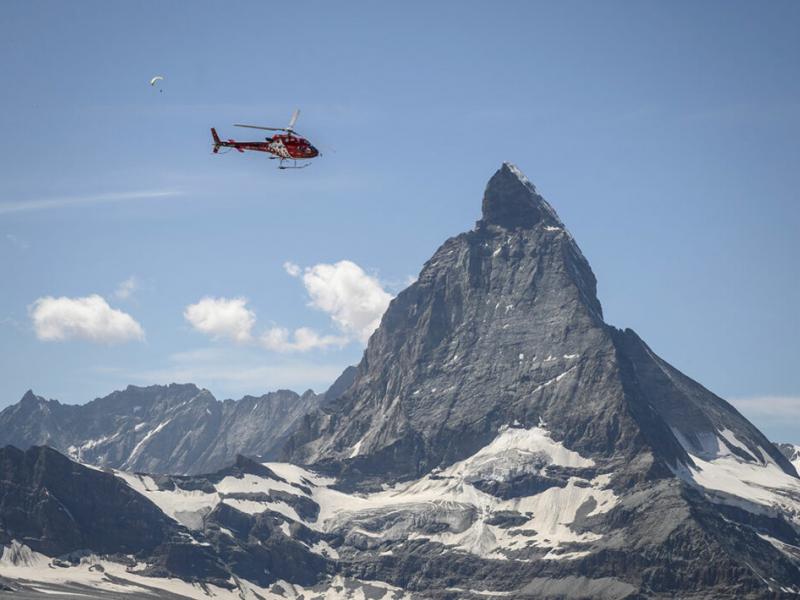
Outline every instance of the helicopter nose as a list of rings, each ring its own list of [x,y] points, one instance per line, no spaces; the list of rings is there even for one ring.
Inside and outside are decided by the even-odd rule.
[[[309,146],[309,152],[312,157],[315,157],[319,155],[319,151],[313,146]]]

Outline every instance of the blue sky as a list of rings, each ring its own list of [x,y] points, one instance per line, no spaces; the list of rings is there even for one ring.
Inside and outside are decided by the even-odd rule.
[[[665,359],[736,405],[771,437],[800,443],[800,278],[798,274],[800,161],[800,5],[794,2],[609,2],[307,3],[56,2],[4,2],[0,8],[0,128],[6,141],[0,148],[0,405],[16,402],[26,389],[67,402],[83,402],[129,384],[195,381],[223,399],[282,387],[323,389],[345,365],[358,362],[370,316],[341,305],[350,293],[363,293],[379,308],[383,295],[398,292],[446,237],[470,228],[478,218],[484,183],[504,159],[517,164],[559,212],[593,266],[608,323],[634,329]],[[279,172],[262,155],[210,154],[210,125],[226,137],[248,138],[233,122],[283,126],[296,106],[302,109],[297,128],[322,149],[323,157],[303,171]],[[92,310],[98,331],[63,322]],[[156,73],[165,77],[161,94],[147,85]],[[294,335],[298,327],[318,337]]]

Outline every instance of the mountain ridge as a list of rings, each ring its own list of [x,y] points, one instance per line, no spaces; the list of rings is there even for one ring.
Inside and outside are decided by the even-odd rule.
[[[316,394],[309,389],[301,395],[289,390],[279,390],[259,396],[245,396],[239,400],[217,400],[210,391],[192,384],[155,385],[142,387],[132,385],[82,405],[69,405],[37,396],[30,389],[18,403],[0,411],[0,446],[11,445],[26,449],[30,446],[46,444],[82,462],[95,465],[157,473],[184,474],[210,472],[226,466],[239,454],[270,457],[306,411],[332,399],[349,385],[353,370],[348,367],[325,394]]]

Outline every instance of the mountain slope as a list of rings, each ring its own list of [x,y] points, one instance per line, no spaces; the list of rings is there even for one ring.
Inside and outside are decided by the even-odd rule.
[[[247,588],[236,583],[242,577],[257,587],[269,586],[282,577],[300,585],[313,585],[329,571],[327,559],[288,535],[280,515],[264,506],[258,511],[248,511],[248,500],[242,500],[237,507],[220,502],[223,492],[216,493],[215,484],[226,491],[231,504],[253,492],[254,479],[280,486],[282,480],[265,467],[240,456],[233,466],[212,474],[195,478],[185,477],[117,475],[81,465],[47,447],[33,447],[25,452],[10,446],[0,450],[0,573],[21,581],[10,589],[26,588],[26,581],[42,581],[54,584],[88,584],[101,590],[136,593],[170,586],[175,579],[219,588],[221,593]],[[187,518],[204,491],[210,491],[217,509],[201,512],[195,520]],[[299,491],[286,484],[296,495],[275,491],[281,503],[303,495],[304,485]],[[156,480],[167,493],[150,494],[142,482],[149,482],[157,492]],[[72,590],[81,597],[92,597],[92,589]],[[302,538],[307,542],[317,534],[310,532]]]
[[[41,589],[93,598],[109,598],[113,592],[138,593],[162,590],[199,598],[357,598],[361,597],[475,600],[489,596],[513,598],[716,598],[781,598],[800,593],[799,539],[800,481],[776,470],[769,479],[770,493],[780,490],[796,499],[784,512],[795,521],[780,520],[767,497],[758,498],[762,511],[745,512],[743,503],[717,504],[705,500],[703,488],[694,483],[684,487],[680,480],[653,482],[620,493],[609,487],[609,474],[596,475],[594,462],[553,439],[545,427],[507,427],[491,442],[469,458],[415,480],[370,493],[350,493],[335,489],[336,481],[288,463],[257,463],[239,456],[234,465],[211,475],[171,476],[98,472],[73,463],[49,449],[31,449],[24,455],[47,458],[34,472],[46,473],[36,491],[59,502],[76,483],[84,489],[72,502],[86,509],[101,490],[98,524],[111,515],[113,529],[105,531],[79,515],[80,544],[65,536],[68,545],[51,545],[62,534],[49,526],[50,536],[30,535],[31,524],[39,525],[41,511],[19,510],[15,495],[0,500],[0,567],[10,589]],[[14,468],[3,475],[3,489],[20,480]],[[130,536],[146,536],[162,543],[130,545]],[[744,547],[752,554],[745,563],[736,559]],[[122,550],[135,553],[135,562],[119,554]],[[123,498],[130,508],[115,511]],[[50,560],[66,549],[72,554]],[[6,448],[15,457],[24,453]]]
[[[784,443],[782,444],[778,444],[777,446],[787,459],[794,465],[796,470],[800,473],[800,445]]]
[[[45,447],[34,447],[25,452],[8,445],[0,451],[0,542],[7,543],[14,539],[22,540],[35,551],[56,555],[84,549],[102,552],[139,553],[151,552],[175,532],[169,520],[153,505],[112,475],[80,466],[53,450]]]
[[[291,432],[301,417],[322,403],[332,400],[351,383],[354,370],[346,370],[326,394],[318,395],[309,390],[301,395],[285,389],[258,397],[247,396],[239,400],[217,401],[209,391],[191,384],[141,387],[132,386],[80,406],[66,405],[36,396],[30,391],[18,403],[0,411],[0,445],[13,445],[20,448],[46,444],[67,454],[83,463],[137,471],[180,474],[210,472],[230,464],[238,454],[269,457]]]

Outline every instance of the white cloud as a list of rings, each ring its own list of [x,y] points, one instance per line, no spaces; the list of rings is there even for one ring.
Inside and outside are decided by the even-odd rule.
[[[730,402],[741,412],[746,415],[764,418],[768,420],[795,419],[800,423],[800,396],[772,395],[759,396],[731,399]]]
[[[122,202],[136,200],[156,199],[183,195],[180,190],[145,190],[132,192],[115,192],[82,196],[49,198],[23,201],[0,202],[0,214],[68,207],[77,205]]]
[[[131,276],[120,283],[114,293],[115,296],[119,299],[129,299],[135,291],[139,288],[139,282],[135,276]]]
[[[341,347],[347,344],[349,338],[338,336],[326,335],[322,336],[312,329],[305,327],[297,328],[291,336],[287,328],[273,327],[262,334],[260,340],[262,345],[269,350],[280,352],[302,352],[334,346]]]
[[[245,343],[252,339],[251,331],[255,323],[255,313],[246,306],[247,302],[246,298],[235,298],[231,299],[206,297],[194,304],[187,306],[184,312],[184,316],[194,329],[207,334],[215,338],[228,338],[240,343]]]
[[[297,264],[287,261],[283,266],[286,271],[290,276],[295,277],[299,276],[301,273],[301,268]]]
[[[306,289],[310,296],[312,306],[328,314],[340,329],[347,335],[365,342],[377,327],[392,298],[383,288],[377,279],[369,275],[360,267],[351,261],[343,260],[333,264],[318,264],[305,269],[302,275],[302,280]],[[299,274],[299,267],[287,262],[284,268],[292,275]]]
[[[29,310],[37,338],[44,341],[60,341],[75,338],[110,344],[144,339],[144,332],[140,324],[127,313],[111,308],[104,298],[95,294],[83,298],[49,297],[38,298],[31,306]]]
[[[229,338],[241,343],[257,341],[264,349],[282,353],[303,352],[334,347],[342,347],[354,340],[364,343],[378,326],[392,296],[384,290],[379,281],[366,273],[357,264],[344,259],[334,264],[319,264],[304,269],[289,260],[283,264],[283,268],[291,277],[300,277],[310,297],[310,305],[328,314],[340,332],[336,335],[322,334],[308,327],[300,327],[292,331],[285,327],[275,326],[262,332],[255,341],[253,334],[256,316],[246,305],[246,299],[206,298],[186,308],[184,315],[195,329],[218,338]]]

